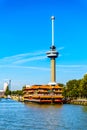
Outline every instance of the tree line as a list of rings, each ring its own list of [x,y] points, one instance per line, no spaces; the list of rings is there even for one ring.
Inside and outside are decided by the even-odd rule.
[[[6,96],[11,95],[15,95],[22,96],[23,94],[23,90],[17,90],[11,91],[8,86],[7,89],[5,92],[5,94]]]
[[[65,84],[67,85],[61,84],[59,85],[62,85],[63,89],[63,95],[65,98],[69,98],[67,97],[72,98],[79,98],[77,97],[82,98],[87,98],[87,74],[85,74],[82,79],[76,80],[77,79],[70,80]]]

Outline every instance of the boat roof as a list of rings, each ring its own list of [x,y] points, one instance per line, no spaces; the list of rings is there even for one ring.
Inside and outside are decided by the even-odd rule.
[[[63,88],[58,85],[53,86],[49,85],[33,85],[30,87],[26,87],[26,90],[35,89],[52,89],[55,88],[53,89]]]

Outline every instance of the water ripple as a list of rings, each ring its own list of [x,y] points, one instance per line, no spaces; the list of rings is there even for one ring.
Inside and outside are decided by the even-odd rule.
[[[87,121],[87,108],[86,106],[74,105],[46,105],[32,104],[25,104],[11,100],[2,99],[0,102],[0,130],[86,130],[87,128],[87,124],[86,119]]]

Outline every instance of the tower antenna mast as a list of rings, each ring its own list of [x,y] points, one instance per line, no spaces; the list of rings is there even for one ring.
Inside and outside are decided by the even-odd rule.
[[[53,16],[51,17],[52,23],[52,46],[54,46],[54,23],[55,17]]]

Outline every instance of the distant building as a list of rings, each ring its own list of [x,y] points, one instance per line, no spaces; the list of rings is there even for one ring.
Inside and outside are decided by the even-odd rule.
[[[5,93],[6,89],[7,91],[8,83],[6,82],[5,81],[4,86],[2,90],[0,90],[0,97],[3,97]]]
[[[7,90],[8,84],[9,83],[5,82],[4,85],[3,91],[5,92]]]

